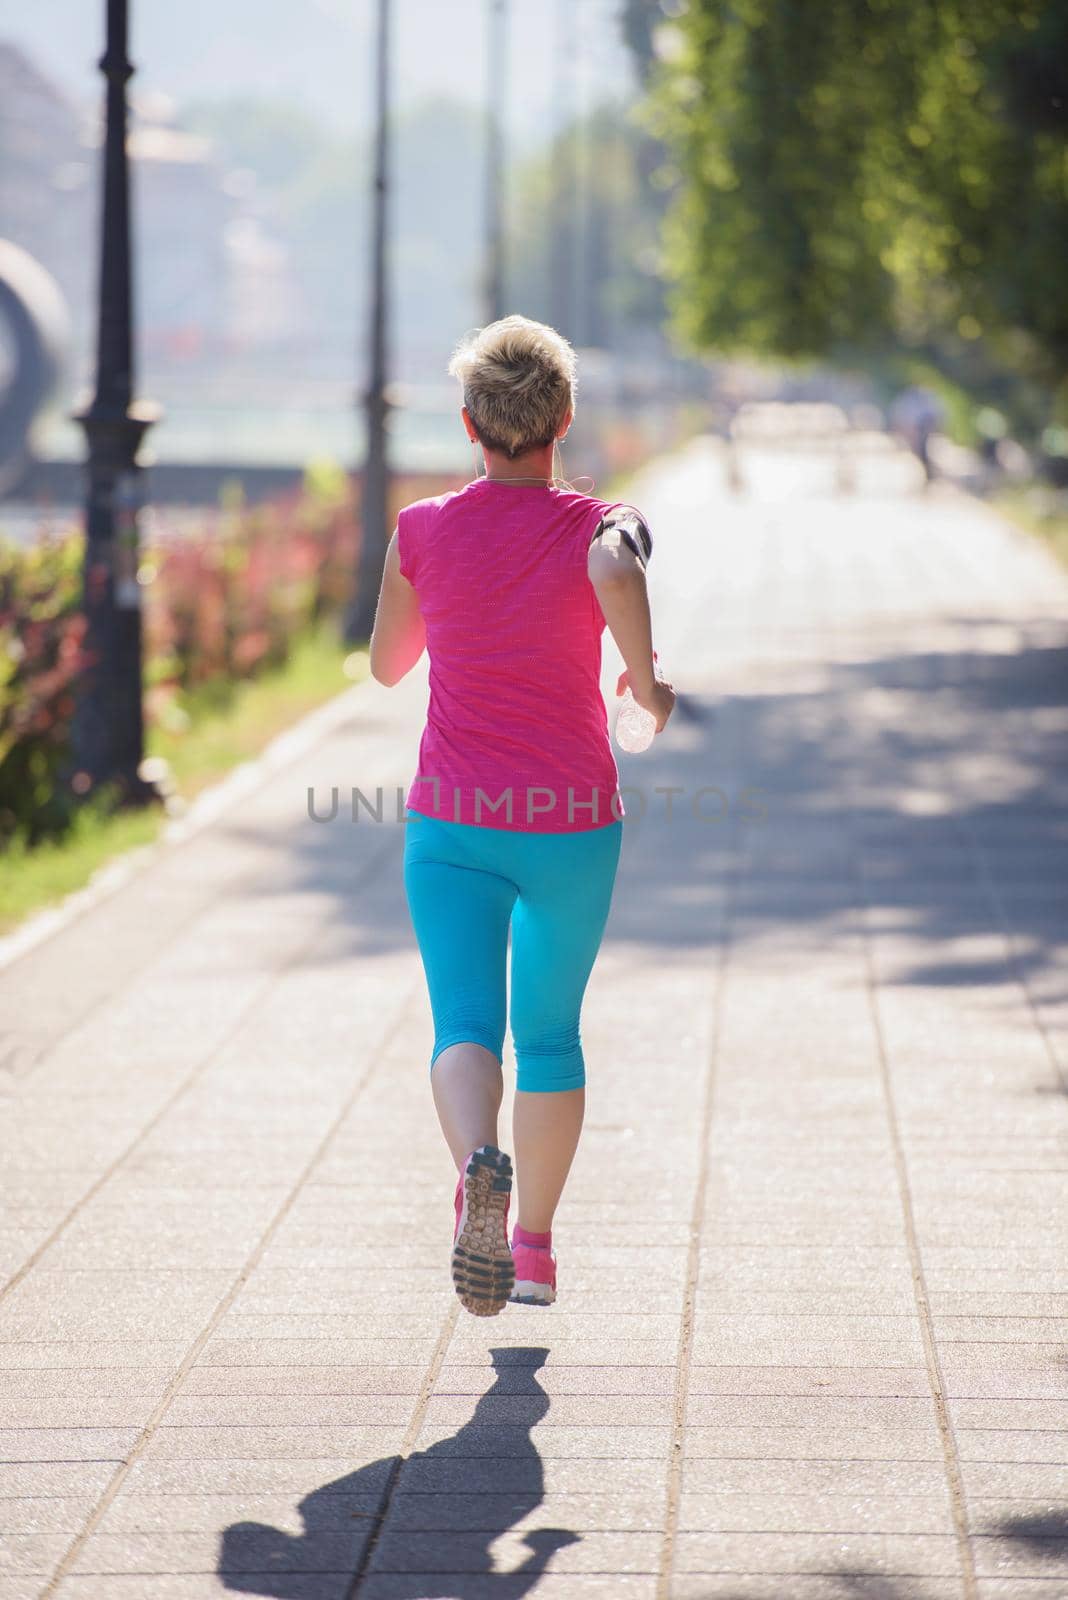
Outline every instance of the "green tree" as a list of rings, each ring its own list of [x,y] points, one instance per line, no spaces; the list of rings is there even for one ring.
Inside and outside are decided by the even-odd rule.
[[[970,367],[1011,370],[1064,394],[1068,362],[1068,299],[1061,288],[1068,235],[1068,0],[939,0],[939,5],[878,0],[690,0],[673,31],[673,47],[651,72],[645,124],[665,140],[684,178],[664,225],[670,313],[682,336],[698,349],[821,358],[906,347]]]

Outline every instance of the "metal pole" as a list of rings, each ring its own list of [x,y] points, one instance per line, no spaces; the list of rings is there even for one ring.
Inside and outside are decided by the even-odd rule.
[[[586,31],[590,24],[589,10],[580,11],[579,0],[572,0],[572,15],[575,31],[572,69],[575,77],[575,103],[572,208],[573,227],[572,262],[572,299],[574,323],[572,337],[575,344],[581,346],[590,342],[588,279],[588,239],[591,202],[591,155],[586,45]]]
[[[486,235],[485,278],[483,296],[486,323],[504,316],[504,254],[502,176],[504,165],[503,125],[506,101],[505,80],[507,68],[507,0],[488,0],[486,119]]]
[[[574,189],[573,138],[568,138],[565,126],[570,108],[569,64],[573,57],[574,0],[556,0],[553,97],[554,159],[553,178],[550,188],[552,211],[550,222],[550,314],[553,325],[569,339],[573,334],[573,222],[571,202]]]
[[[119,804],[143,804],[160,797],[157,789],[138,774],[143,755],[141,586],[138,582],[140,467],[137,457],[146,429],[162,415],[160,407],[144,401],[132,403],[134,376],[131,300],[129,177],[126,143],[126,84],[134,69],[127,58],[127,0],[107,0],[105,53],[98,63],[107,83],[96,388],[89,408],[73,415],[86,432],[88,488],[83,598],[87,627],[84,642],[90,660],[79,686],[72,733],[74,764],[72,787],[81,798],[112,782]]]
[[[389,108],[389,46],[390,0],[377,0],[376,127],[372,206],[372,281],[371,285],[369,381],[365,399],[367,436],[361,502],[361,540],[356,587],[345,620],[345,639],[351,643],[367,640],[371,635],[390,533],[388,526],[389,470],[387,452],[386,344],[388,308],[386,262]]]

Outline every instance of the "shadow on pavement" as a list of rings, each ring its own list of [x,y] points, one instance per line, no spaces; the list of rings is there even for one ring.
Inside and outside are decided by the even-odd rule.
[[[459,1600],[470,1575],[494,1573],[494,1596],[504,1600],[522,1600],[546,1570],[554,1552],[580,1539],[574,1531],[560,1528],[533,1529],[522,1538],[531,1554],[510,1574],[494,1567],[492,1543],[537,1508],[544,1496],[544,1470],[530,1431],[549,1411],[550,1399],[535,1376],[550,1355],[546,1347],[505,1347],[491,1351],[497,1380],[478,1402],[470,1420],[453,1435],[407,1457],[383,1457],[319,1487],[298,1504],[304,1530],[298,1537],[253,1521],[232,1524],[223,1531],[217,1572],[227,1590],[284,1600],[337,1600],[350,1593],[354,1577],[374,1573],[376,1587],[394,1600]],[[505,1425],[493,1421],[493,1401],[505,1396],[529,1403],[511,1407],[523,1420]]]
[[[922,1577],[912,1576],[899,1577],[875,1572],[849,1573],[822,1568],[817,1572],[799,1571],[793,1574],[767,1574],[765,1589],[759,1590],[753,1588],[753,1578],[741,1579],[739,1587],[732,1592],[718,1587],[709,1591],[707,1600],[791,1600],[791,1579],[800,1578],[818,1582],[823,1600],[927,1600],[930,1593]],[[692,1600],[703,1600],[695,1588],[692,1592]],[[938,1584],[940,1580],[933,1577],[932,1582]]]
[[[1010,1541],[1019,1546],[1036,1560],[1021,1576],[1023,1588],[1029,1579],[1045,1578],[1062,1581],[1068,1594],[1068,1506],[1050,1506],[1038,1509],[1031,1515],[1010,1516],[983,1525],[982,1532],[989,1536]]]
[[[999,975],[1001,961],[963,958],[943,949],[948,938],[1001,931],[1006,920],[1016,935],[1019,974],[1043,970],[1049,950],[1068,932],[1068,914],[1059,887],[1068,873],[1068,752],[1063,713],[1068,675],[1068,646],[1036,642],[1006,654],[981,648],[911,653],[820,665],[777,670],[774,689],[721,696],[687,693],[686,712],[675,718],[663,743],[642,756],[617,756],[628,811],[620,873],[605,940],[618,946],[636,942],[698,951],[715,946],[721,933],[716,896],[735,867],[744,886],[731,934],[740,943],[771,925],[836,938],[855,905],[858,869],[877,921],[931,948],[894,981],[948,987],[982,984]],[[283,886],[329,894],[339,907],[330,951],[340,959],[415,947],[401,885],[402,823],[350,818],[344,786],[339,816],[327,823],[309,821],[299,766],[292,775],[296,826],[278,835],[295,862]],[[967,640],[999,620],[944,619]],[[764,815],[749,815],[748,792]],[[667,785],[684,792],[669,802]]]

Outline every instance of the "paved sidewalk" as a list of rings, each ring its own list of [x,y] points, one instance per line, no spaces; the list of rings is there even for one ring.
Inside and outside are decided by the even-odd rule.
[[[430,1018],[400,882],[401,827],[344,820],[349,790],[407,783],[426,699],[423,671],[393,692],[368,684],[346,724],[0,974],[0,1009],[11,1034],[0,1081],[3,1296],[0,1300],[0,1600],[193,1600],[235,1592],[300,1600],[587,1600],[1063,1600],[1068,1593],[1068,998],[1064,884],[1068,855],[1068,582],[1039,548],[959,497],[907,493],[898,457],[873,460],[855,497],[833,498],[821,464],[781,454],[752,462],[752,494],[728,498],[715,445],[700,441],[638,479],[630,492],[653,522],[659,650],[689,702],[649,755],[620,759],[632,810],[607,940],[588,992],[583,1030],[590,1071],[588,1125],[557,1226],[560,1302],[479,1321],[460,1312],[449,1281],[453,1175],[428,1096]],[[309,785],[323,807],[337,784],[343,815],[330,825],[306,818]]]

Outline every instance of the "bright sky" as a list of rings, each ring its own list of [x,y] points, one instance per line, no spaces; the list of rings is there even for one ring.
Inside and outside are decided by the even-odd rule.
[[[339,128],[367,127],[370,114],[374,0],[129,0],[133,90],[162,92],[180,101],[192,96],[271,92],[305,104]],[[511,19],[509,135],[517,151],[538,140],[553,118],[555,63],[564,62],[564,90],[580,108],[602,98],[617,99],[633,85],[633,72],[617,19],[619,0],[508,0]],[[408,103],[428,93],[446,93],[479,104],[484,87],[487,0],[393,0],[394,84],[398,103]],[[42,69],[80,102],[91,102],[102,93],[103,80],[95,65],[102,48],[106,0],[0,0],[0,37],[23,46]]]

